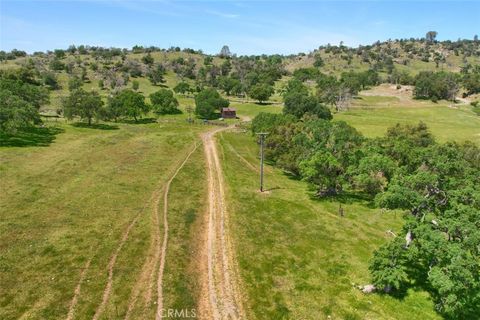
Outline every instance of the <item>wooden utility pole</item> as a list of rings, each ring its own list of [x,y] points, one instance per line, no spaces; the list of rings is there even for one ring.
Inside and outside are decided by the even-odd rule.
[[[265,136],[269,133],[262,132],[256,134],[260,136],[260,179],[260,192],[262,192],[264,191],[263,187],[263,183],[264,177],[263,178],[264,172],[263,168],[264,166],[264,144]]]

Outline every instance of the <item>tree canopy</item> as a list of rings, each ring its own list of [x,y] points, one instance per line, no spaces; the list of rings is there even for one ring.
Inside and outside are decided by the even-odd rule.
[[[172,91],[167,89],[160,89],[160,90],[150,95],[150,100],[152,104],[152,108],[154,112],[160,115],[167,114],[177,114],[182,112],[178,108],[179,104]]]
[[[145,114],[149,111],[149,106],[145,102],[145,97],[141,94],[130,89],[125,89],[110,97],[108,102],[107,111],[107,115],[109,118],[117,120],[120,117],[127,117],[134,118],[135,122],[137,122],[139,117]]]
[[[430,293],[438,312],[450,319],[471,319],[480,314],[480,150],[473,142],[437,144],[424,122],[417,125],[397,125],[389,129],[384,137],[368,139],[344,122],[332,122],[305,115],[300,120],[290,115],[269,115],[260,113],[252,122],[252,132],[267,131],[265,155],[269,161],[309,182],[318,197],[335,195],[345,190],[368,195],[373,205],[384,208],[406,211],[403,228],[399,234],[375,252],[370,265],[371,276],[376,289],[402,296],[408,288],[419,287]]]
[[[49,99],[47,90],[42,88],[37,85],[32,84],[19,79],[20,74],[17,73],[9,75],[0,72],[0,131],[11,134],[34,125],[40,123],[39,109],[41,105],[47,103]]]
[[[292,115],[298,118],[302,118],[306,114],[316,115],[319,118],[329,120],[333,118],[329,109],[321,103],[320,99],[310,94],[308,89],[300,80],[293,79],[288,82],[283,94],[284,98],[284,104],[283,113]]]
[[[160,64],[156,64],[158,65],[152,67],[149,71],[147,75],[151,83],[154,85],[160,84],[165,82],[164,77],[166,71],[164,66]]]
[[[459,83],[458,76],[452,73],[444,72],[438,72],[422,71],[416,76],[415,81],[414,96],[418,99],[430,99],[434,101],[444,99],[454,101],[459,89]]]
[[[252,86],[249,90],[249,94],[251,98],[258,100],[260,104],[261,103],[268,100],[274,92],[274,88],[270,85],[265,83],[260,83]]]
[[[215,89],[211,88],[206,88],[201,91],[195,96],[195,104],[196,106],[195,110],[195,114],[203,118],[210,119],[214,118],[216,114],[223,108],[228,107],[229,101],[221,97],[219,93]]]
[[[186,82],[181,82],[177,84],[173,89],[176,93],[183,94],[185,94],[192,91],[192,89],[190,85]]]
[[[76,89],[71,92],[70,95],[65,98],[63,102],[63,113],[68,119],[72,119],[77,116],[88,121],[88,125],[91,125],[92,119],[95,118],[100,118],[103,104],[104,104],[101,98],[98,93],[93,91],[89,92],[82,89]]]
[[[455,319],[466,319],[474,317],[480,313],[480,227],[480,149],[471,143],[460,145],[454,143],[438,144],[432,142],[427,144],[417,144],[414,157],[401,157],[393,151],[392,158],[397,164],[403,164],[396,171],[385,191],[378,194],[375,201],[380,207],[408,210],[408,214],[404,216],[405,222],[402,232],[398,237],[381,247],[375,254],[370,267],[374,283],[377,287],[402,291],[416,283],[422,285],[424,289],[430,292],[436,304],[436,309],[445,316]],[[396,148],[396,144],[402,144],[401,140],[395,140],[387,147],[386,152]],[[410,146],[416,145],[410,141]]]

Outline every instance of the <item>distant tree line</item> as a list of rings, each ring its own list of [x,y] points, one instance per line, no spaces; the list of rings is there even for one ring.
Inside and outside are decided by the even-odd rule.
[[[69,119],[73,119],[78,116],[81,120],[86,120],[90,126],[93,119],[111,121],[117,121],[123,119],[132,119],[136,122],[151,111],[158,115],[173,114],[177,114],[182,112],[178,109],[179,104],[172,91],[167,89],[162,89],[150,95],[151,104],[146,103],[145,98],[142,94],[130,89],[125,89],[118,91],[109,97],[106,104],[102,100],[96,91],[86,91],[80,88],[73,91],[63,100],[63,114]]]

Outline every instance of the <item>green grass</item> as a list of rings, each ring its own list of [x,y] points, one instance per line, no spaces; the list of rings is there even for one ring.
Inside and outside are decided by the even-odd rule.
[[[76,319],[91,318],[100,302],[107,279],[107,266],[127,226],[137,213],[141,213],[117,259],[114,272],[112,293],[104,314],[104,318],[118,318],[125,314],[132,288],[137,279],[149,246],[151,231],[151,206],[144,207],[156,187],[167,180],[180,158],[184,157],[203,126],[187,126],[182,120],[170,123],[156,123],[137,125],[117,124],[118,129],[104,130],[103,126],[92,128],[59,123],[57,130],[49,133],[49,139],[39,139],[40,131],[22,147],[11,147],[20,144],[16,141],[0,148],[0,281],[0,319],[52,319],[65,318],[82,269],[89,258],[93,259],[84,281],[76,312]],[[197,152],[181,174],[172,184],[172,224],[177,219],[191,221],[190,209],[200,210],[202,194],[202,153]],[[189,229],[186,221],[184,226],[174,227],[171,242],[172,254],[186,256],[190,253],[190,238],[179,238],[179,233]],[[177,283],[169,293],[169,297],[183,296],[179,286],[192,281],[187,272],[180,278],[172,272],[166,281]],[[167,257],[167,269],[176,264],[176,257]],[[186,186],[195,186],[196,191],[184,193]],[[147,312],[154,312],[155,305],[151,305]],[[189,262],[182,258],[182,266]]]
[[[444,142],[449,141],[456,141],[461,142],[467,140],[480,143],[480,118],[473,112],[469,106],[462,106],[457,108],[453,108],[444,105],[430,106],[408,107],[386,107],[364,108],[352,108],[348,111],[335,114],[334,119],[345,121],[356,128],[367,137],[383,136],[386,132],[387,128],[399,123],[406,123],[415,124],[421,121],[425,122],[438,141]]]
[[[397,96],[360,96],[352,102],[352,108],[348,111],[334,114],[334,120],[340,120],[345,121],[356,128],[367,137],[376,137],[384,135],[388,128],[398,123],[407,124],[416,124],[420,121],[425,122],[435,136],[440,142],[453,141],[461,142],[469,140],[480,144],[480,118],[469,105],[457,105],[451,108],[445,100],[436,104],[430,101],[414,100],[401,101]],[[279,105],[261,105],[249,103],[234,103],[230,105],[237,109],[237,116],[253,119],[259,112],[281,113],[283,108]]]
[[[282,113],[282,105],[262,105],[251,103],[243,103],[233,102],[229,105],[237,110],[237,116],[252,119],[261,112],[274,113]]]
[[[200,255],[200,242],[202,230],[202,217],[206,208],[207,193],[204,151],[200,144],[197,150],[176,177],[171,186],[169,200],[169,244],[167,253],[164,282],[164,304],[166,308],[181,310],[188,310],[197,309],[197,303],[200,298],[200,289],[198,263]]]
[[[388,106],[395,105],[399,104],[400,101],[398,97],[390,96],[358,96],[353,100],[352,105],[357,106],[362,106],[366,107],[374,105],[377,106]]]
[[[304,182],[293,180],[277,169],[267,166],[265,179],[268,193],[262,194],[258,192],[258,173],[248,168],[238,155],[258,167],[258,148],[250,134],[224,133],[220,138],[222,161],[226,178],[231,227],[246,299],[248,319],[326,319],[330,316],[334,319],[440,319],[435,313],[433,304],[425,292],[410,290],[405,298],[400,300],[384,295],[364,295],[352,284],[369,284],[368,263],[375,249],[388,240],[387,230],[398,231],[402,223],[400,214],[392,212],[384,213],[374,208],[364,199],[346,196],[340,199],[320,200],[314,198]],[[342,218],[337,215],[339,204],[341,200],[347,216]]]

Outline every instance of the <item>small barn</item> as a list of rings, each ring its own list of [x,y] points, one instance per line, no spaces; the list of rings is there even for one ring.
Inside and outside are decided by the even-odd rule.
[[[222,118],[227,119],[231,119],[231,118],[235,119],[236,117],[236,109],[232,108],[222,108],[222,110],[221,114]]]

